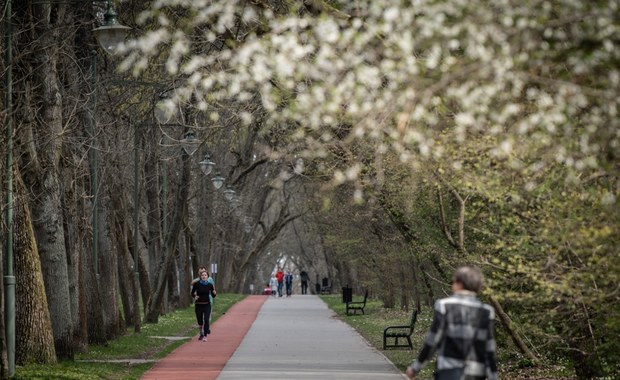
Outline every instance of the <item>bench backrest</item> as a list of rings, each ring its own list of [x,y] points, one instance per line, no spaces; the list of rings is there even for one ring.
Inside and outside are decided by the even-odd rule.
[[[414,329],[417,318],[417,311],[418,310],[414,309],[412,315],[410,326],[410,335],[412,334]]]

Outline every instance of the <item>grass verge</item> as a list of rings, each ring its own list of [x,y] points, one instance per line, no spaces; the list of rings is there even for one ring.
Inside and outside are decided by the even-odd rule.
[[[411,311],[396,310],[382,308],[382,302],[368,299],[365,309],[365,315],[355,315],[347,316],[345,312],[345,306],[342,302],[341,294],[320,296],[323,301],[346,323],[352,327],[361,335],[375,348],[382,353],[400,370],[404,372],[406,368],[417,356],[422,346],[428,330],[432,321],[432,308],[423,308],[418,317],[412,338],[414,349],[394,349],[382,350],[382,343],[383,331],[387,326],[400,325],[408,325],[411,317]],[[527,367],[521,366],[505,352],[498,348],[498,362],[500,378],[515,380],[535,379],[556,380],[572,380],[576,378],[570,369],[557,363],[542,365],[538,367]],[[415,379],[428,380],[433,379],[433,372],[435,364],[433,359]]]
[[[345,322],[356,330],[374,347],[383,354],[403,373],[417,355],[431,322],[431,310],[424,310],[418,317],[412,338],[414,350],[404,349],[394,349],[382,350],[382,343],[383,331],[387,326],[402,325],[409,325],[411,318],[411,311],[395,310],[382,308],[382,302],[369,299],[366,304],[364,316],[360,314],[347,316],[341,295],[324,295],[320,298]],[[421,380],[432,379],[434,363],[430,363],[416,378]],[[354,301],[358,298],[354,296]]]
[[[27,379],[31,380],[48,379],[70,380],[121,379],[138,379],[149,369],[154,365],[154,361],[165,356],[197,334],[194,310],[193,306],[177,310],[160,317],[158,324],[143,324],[140,333],[135,333],[132,328],[123,336],[109,342],[104,346],[90,345],[88,352],[76,354],[75,360],[64,360],[55,365],[40,365],[34,364],[16,367],[16,373],[13,379]],[[233,305],[245,297],[244,295],[219,293],[213,308],[212,319],[212,324]],[[179,340],[164,339],[159,337],[179,337]]]

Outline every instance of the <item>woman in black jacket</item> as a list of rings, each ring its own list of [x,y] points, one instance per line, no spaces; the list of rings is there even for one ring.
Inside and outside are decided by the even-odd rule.
[[[192,287],[191,294],[195,301],[195,310],[198,326],[199,324],[200,333],[199,340],[207,342],[207,335],[210,333],[209,318],[211,311],[211,304],[209,296],[216,297],[216,292],[212,283],[208,281],[209,276],[208,271],[204,270],[200,273],[200,280],[194,283]]]

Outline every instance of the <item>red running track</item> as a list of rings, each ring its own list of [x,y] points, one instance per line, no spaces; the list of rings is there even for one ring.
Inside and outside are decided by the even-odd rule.
[[[267,296],[249,296],[240,302],[234,305],[212,325],[210,334],[207,342],[198,341],[198,335],[194,336],[191,341],[184,344],[154,365],[150,370],[145,373],[141,379],[150,380],[181,380],[194,379],[215,380],[243,339],[255,320],[259,311],[263,304],[267,300]]]

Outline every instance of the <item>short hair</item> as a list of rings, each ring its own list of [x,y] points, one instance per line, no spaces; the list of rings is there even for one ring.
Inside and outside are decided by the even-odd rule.
[[[453,276],[453,282],[457,282],[463,285],[464,289],[478,293],[481,289],[484,281],[482,272],[479,267],[471,266],[462,266],[457,268]]]
[[[203,273],[207,273],[205,274],[209,275],[209,273],[205,268],[203,271],[202,269],[199,273],[201,276],[202,274]]]

